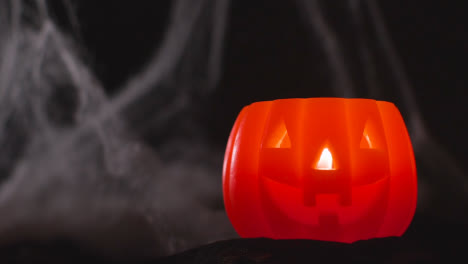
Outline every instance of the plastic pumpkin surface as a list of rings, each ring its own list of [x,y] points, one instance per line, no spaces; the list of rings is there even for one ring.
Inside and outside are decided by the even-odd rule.
[[[343,242],[350,242],[377,237],[400,236],[405,232],[413,217],[416,206],[417,185],[415,161],[411,143],[403,118],[393,103],[364,99],[324,98],[304,99],[285,99],[253,103],[242,110],[234,124],[226,148],[223,171],[223,192],[226,211],[233,226],[241,237],[266,237],[278,239],[310,239]]]

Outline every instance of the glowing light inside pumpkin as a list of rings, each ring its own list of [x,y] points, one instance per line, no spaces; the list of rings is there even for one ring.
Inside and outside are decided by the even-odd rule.
[[[285,125],[282,121],[276,128],[273,133],[270,134],[266,142],[266,146],[270,148],[291,148],[291,142]]]
[[[317,163],[315,168],[318,170],[334,170],[333,165],[333,158],[331,153],[328,148],[324,148],[321,155],[319,160]]]
[[[360,145],[361,148],[371,148],[371,149],[375,147],[372,143],[369,134],[369,129],[370,131],[369,123],[367,123],[365,128],[363,134]]]
[[[367,145],[370,147],[368,148],[372,148],[372,142],[370,141],[369,134],[366,134],[365,136],[367,143]]]
[[[287,135],[287,130],[284,130],[284,131],[280,138],[275,147],[278,148],[280,148]],[[290,142],[289,141],[288,139],[285,143]],[[291,143],[288,143],[288,144],[289,145]]]

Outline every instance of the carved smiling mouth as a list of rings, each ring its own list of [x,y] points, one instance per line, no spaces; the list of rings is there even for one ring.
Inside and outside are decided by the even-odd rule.
[[[380,197],[385,194],[385,187],[388,183],[388,177],[385,177],[378,181],[372,184],[350,187],[350,199],[351,203],[345,206],[340,200],[342,193],[318,193],[314,194],[316,200],[314,205],[307,204],[305,197],[307,197],[307,189],[297,187],[284,184],[263,176],[263,185],[266,190],[268,197],[285,216],[305,225],[317,226],[321,224],[321,220],[325,216],[329,217],[334,216],[338,221],[338,225],[353,225],[378,206],[382,206]]]

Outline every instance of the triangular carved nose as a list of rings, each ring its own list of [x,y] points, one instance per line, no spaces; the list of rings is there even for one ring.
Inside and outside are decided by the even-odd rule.
[[[332,154],[328,148],[326,146],[322,151],[320,157],[318,161],[315,165],[315,169],[320,170],[335,170],[333,158]]]

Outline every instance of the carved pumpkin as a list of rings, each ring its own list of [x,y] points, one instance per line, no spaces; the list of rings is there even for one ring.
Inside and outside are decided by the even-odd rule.
[[[223,172],[223,191],[226,211],[234,227],[241,237],[266,237],[278,239],[310,239],[347,242],[377,237],[398,236],[403,234],[412,220],[416,206],[417,183],[415,162],[411,143],[403,120],[397,108],[392,103],[367,99],[312,98],[308,99],[285,99],[254,103],[244,108],[239,115],[231,132],[226,149]]]

